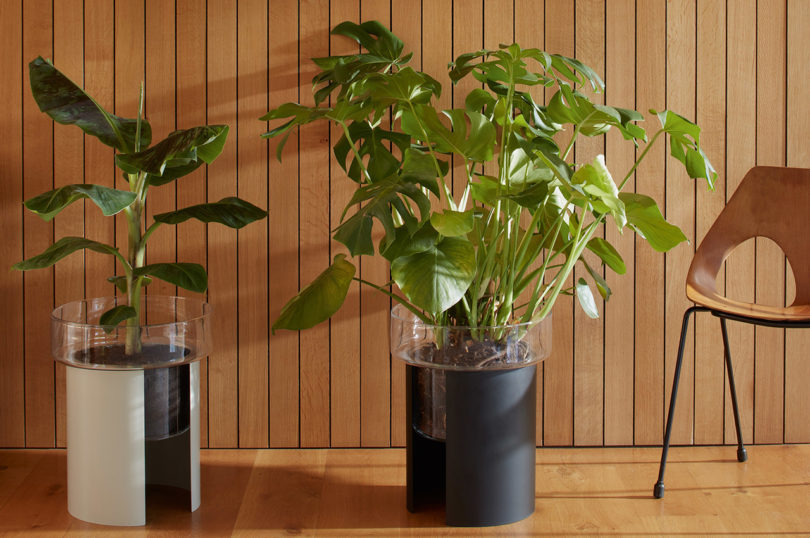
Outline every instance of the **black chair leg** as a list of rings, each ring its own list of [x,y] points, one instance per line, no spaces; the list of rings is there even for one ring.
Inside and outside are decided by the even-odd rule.
[[[724,349],[725,361],[731,397],[737,435],[738,446],[737,453],[737,458],[739,462],[745,462],[747,459],[747,452],[743,443],[740,418],[736,392],[728,337],[726,323],[726,318],[720,318]]]
[[[663,481],[669,446],[676,400],[680,375],[682,366],[685,343],[688,330],[689,319],[692,314],[697,311],[706,311],[704,307],[693,306],[687,309],[683,316],[683,320],[677,359],[676,363],[666,428],[663,444],[658,479],[654,487],[654,497],[661,499],[664,495],[664,483]]]

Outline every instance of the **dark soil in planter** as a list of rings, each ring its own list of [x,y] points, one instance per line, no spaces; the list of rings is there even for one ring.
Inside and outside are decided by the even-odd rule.
[[[74,362],[116,366],[135,364],[144,368],[145,435],[147,440],[159,440],[179,434],[188,429],[190,401],[189,368],[188,364],[163,368],[148,368],[149,364],[163,363],[173,360],[181,360],[191,352],[187,349],[157,344],[143,346],[141,353],[127,357],[124,345],[94,346],[78,352],[74,358]]]
[[[468,332],[454,331],[451,326],[447,344],[440,348],[434,343],[427,344],[413,351],[413,359],[418,363],[469,369],[497,369],[518,367],[527,361],[529,352],[528,345],[523,341],[513,342],[494,341],[487,338],[477,340]],[[417,371],[416,388],[418,403],[413,421],[418,430],[425,436],[442,441],[446,438],[446,370],[439,368],[419,367]]]

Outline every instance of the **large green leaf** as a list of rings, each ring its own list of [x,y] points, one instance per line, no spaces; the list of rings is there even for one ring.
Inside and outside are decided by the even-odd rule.
[[[102,253],[119,256],[118,249],[109,245],[81,237],[67,236],[57,241],[40,254],[15,264],[12,268],[18,270],[28,270],[44,268],[51,266],[61,259],[78,250],[87,249]]]
[[[307,329],[324,321],[333,315],[343,303],[355,273],[355,267],[345,259],[345,254],[338,254],[331,265],[287,303],[282,309],[277,320],[273,323],[272,332],[278,329],[299,330]]]
[[[334,235],[334,239],[345,245],[353,256],[366,255],[374,255],[374,245],[372,237],[373,221],[371,215],[367,212],[358,212],[342,223],[336,231]],[[393,226],[393,220],[390,225]]]
[[[400,162],[392,153],[387,144],[392,143],[399,148],[400,152],[404,152],[410,145],[410,137],[406,134],[385,130],[379,127],[372,127],[367,121],[353,122],[348,128],[349,136],[356,145],[355,150],[363,161],[372,181],[376,181],[387,177],[395,173],[399,167]],[[334,153],[338,162],[350,178],[357,182],[363,182],[362,171],[352,149],[352,145],[344,134],[334,146]]]
[[[175,211],[159,214],[154,216],[155,221],[170,224],[177,224],[193,218],[206,223],[220,223],[232,228],[240,228],[250,223],[264,218],[268,215],[267,211],[263,210],[252,204],[236,197],[227,197],[217,202],[196,205]]]
[[[435,314],[445,311],[460,300],[471,284],[475,273],[475,252],[471,243],[465,239],[454,237],[447,237],[424,251],[395,259],[391,265],[391,276],[412,303],[430,313]]]
[[[371,237],[372,217],[378,219],[384,228],[388,242],[394,240],[396,226],[391,211],[396,211],[412,233],[417,230],[419,222],[413,215],[406,198],[414,202],[420,210],[420,221],[427,220],[430,210],[430,201],[416,184],[403,181],[399,176],[394,175],[378,182],[366,184],[357,189],[344,210],[344,214],[359,203],[366,202],[357,212],[339,226],[333,237],[348,247],[352,256],[373,253],[373,242]]]
[[[379,252],[390,262],[399,257],[425,251],[435,245],[440,238],[439,234],[432,226],[429,219],[413,234],[404,226],[396,227],[394,239],[389,242],[385,237],[380,241]]]
[[[339,99],[345,96],[355,83],[370,74],[386,71],[392,71],[392,67],[406,64],[413,54],[402,55],[403,43],[399,38],[378,21],[369,21],[359,24],[348,21],[339,24],[332,31],[332,35],[342,35],[353,39],[368,51],[360,54],[312,59],[323,70],[312,79],[316,105],[325,100],[336,88],[340,87]]]
[[[204,292],[207,288],[207,276],[205,268],[199,264],[191,263],[158,263],[148,265],[135,269],[133,273],[135,277],[147,275],[160,279],[185,289],[196,292]]]
[[[105,216],[114,215],[130,205],[136,197],[135,192],[123,191],[92,184],[76,184],[61,187],[26,200],[25,205],[28,209],[37,214],[46,221],[50,220],[71,203],[80,199],[89,198],[100,208]]]
[[[38,57],[29,63],[29,70],[32,93],[41,111],[46,113],[55,121],[62,124],[75,124],[88,134],[96,137],[105,144],[116,148],[119,152],[126,153],[134,151],[137,126],[137,119],[125,119],[109,113],[72,81],[59,71],[48,60]],[[142,118],[140,134],[140,148],[146,148],[151,140],[151,127],[146,120]]]
[[[397,116],[399,109],[419,104],[428,104],[433,96],[439,97],[441,93],[441,84],[433,78],[425,73],[416,71],[409,67],[405,67],[394,73],[376,73],[369,76],[357,89],[357,93],[363,95],[373,95],[374,106],[376,110],[384,109],[390,106],[395,106],[394,112]]]
[[[381,23],[372,19],[361,24],[357,24],[349,21],[345,21],[334,27],[330,34],[346,36],[354,40],[369,52],[393,62],[398,59],[404,48],[404,44],[400,39]]]
[[[433,213],[430,218],[431,224],[436,231],[443,236],[447,237],[464,236],[473,229],[474,219],[472,210],[462,212],[447,210],[440,213]]]
[[[150,185],[162,185],[189,173],[204,163],[211,164],[222,151],[228,132],[228,125],[214,125],[212,126],[201,126],[173,132],[166,138],[149,149],[140,152],[116,155],[116,164],[127,173],[143,171],[149,174],[148,181]]]
[[[440,172],[442,178],[446,176],[449,170],[449,164],[441,159],[434,160],[432,156],[418,149],[410,147],[405,150],[400,173],[401,179],[407,182],[416,183],[428,189],[438,197],[440,193],[437,178]]]
[[[414,107],[415,113],[409,110],[402,113],[401,129],[414,138],[435,144],[435,150],[444,153],[455,153],[476,162],[485,162],[492,159],[496,136],[495,125],[479,112],[457,109],[449,110],[442,112],[450,121],[450,127],[446,126],[440,119],[435,109],[429,105],[418,105]]]
[[[653,249],[660,252],[665,252],[682,242],[687,241],[687,238],[679,228],[667,222],[662,215],[655,201],[651,198],[642,194],[630,193],[622,193],[618,196],[624,203],[628,224],[648,242]]]

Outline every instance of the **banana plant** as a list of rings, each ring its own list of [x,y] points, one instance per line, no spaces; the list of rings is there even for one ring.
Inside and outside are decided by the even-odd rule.
[[[390,262],[391,281],[374,283],[355,277],[355,265],[344,255],[337,255],[332,265],[286,304],[272,329],[303,330],[329,318],[342,304],[352,280],[367,284],[394,298],[422,320],[433,325],[496,326],[514,322],[537,322],[547,317],[560,294],[576,294],[587,316],[598,316],[593,288],[606,300],[611,294],[600,267],[592,267],[582,256],[589,249],[608,267],[620,275],[627,270],[619,253],[607,240],[594,235],[604,221],[612,221],[620,231],[633,230],[659,252],[667,251],[687,239],[680,229],[665,220],[653,198],[623,189],[655,142],[669,137],[671,155],[681,162],[690,178],[704,178],[711,190],[717,174],[700,146],[700,127],[673,111],[651,112],[661,125],[648,140],[639,112],[592,102],[582,88],[601,93],[605,85],[594,70],[575,59],[515,44],[461,54],[448,68],[452,84],[472,75],[479,83],[454,109],[442,110],[436,104],[443,88],[435,78],[409,66],[402,41],[376,20],[359,24],[343,21],[331,33],[351,38],[365,50],[357,54],[312,59],[321,71],[313,78],[314,107],[288,102],[268,112],[261,120],[282,121],[263,136],[281,138],[276,153],[280,160],[285,142],[293,129],[315,121],[332,122],[343,133],[334,146],[335,159],[357,186],[333,238],[346,246],[351,256],[380,255]],[[627,143],[639,148],[637,161],[616,182],[602,154],[590,162],[574,162],[571,151],[578,137],[600,137],[613,128],[619,131]],[[535,101],[528,89],[540,85],[550,97],[546,105]],[[579,262],[586,268],[571,287],[567,279]],[[372,228],[380,225],[385,235],[376,246],[372,240]],[[454,169],[455,198],[448,182],[452,162]],[[395,283],[402,294],[389,291]]]
[[[32,94],[40,109],[58,123],[76,126],[116,150],[115,163],[127,181],[128,191],[94,184],[71,184],[46,192],[24,201],[25,207],[48,222],[74,201],[89,199],[106,217],[124,212],[128,229],[127,251],[122,252],[115,246],[82,237],[63,237],[40,254],[15,264],[12,268],[23,271],[48,267],[76,251],[87,249],[113,256],[120,261],[124,275],[113,275],[106,279],[127,296],[127,304],[114,307],[101,316],[99,322],[108,332],[123,321],[127,322],[126,351],[128,355],[140,352],[139,326],[142,289],[155,278],[194,292],[204,292],[207,288],[207,275],[204,267],[194,263],[145,263],[147,241],[160,226],[177,224],[192,219],[239,228],[268,216],[267,212],[239,198],[228,197],[216,202],[196,205],[154,216],[153,221],[146,227],[144,211],[150,186],[157,188],[170,183],[215,160],[224,147],[228,132],[227,125],[200,126],[173,132],[151,147],[152,127],[143,115],[144,92],[141,84],[138,115],[135,119],[122,118],[108,112],[47,60],[39,57],[28,64]]]

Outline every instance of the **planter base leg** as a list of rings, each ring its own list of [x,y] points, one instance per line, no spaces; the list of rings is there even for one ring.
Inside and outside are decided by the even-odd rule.
[[[449,526],[485,526],[507,524],[526,518],[535,511],[535,463],[536,367],[526,367],[517,369],[487,372],[447,372],[446,507],[446,519]]]
[[[464,372],[446,371],[446,442],[424,436],[414,425],[414,417],[420,416],[419,399],[415,394],[418,368],[408,364],[406,373],[407,421],[407,507],[411,513],[431,504],[446,504],[446,524],[454,526],[487,526],[511,523],[526,518],[535,511],[535,464],[536,366],[511,370]]]

